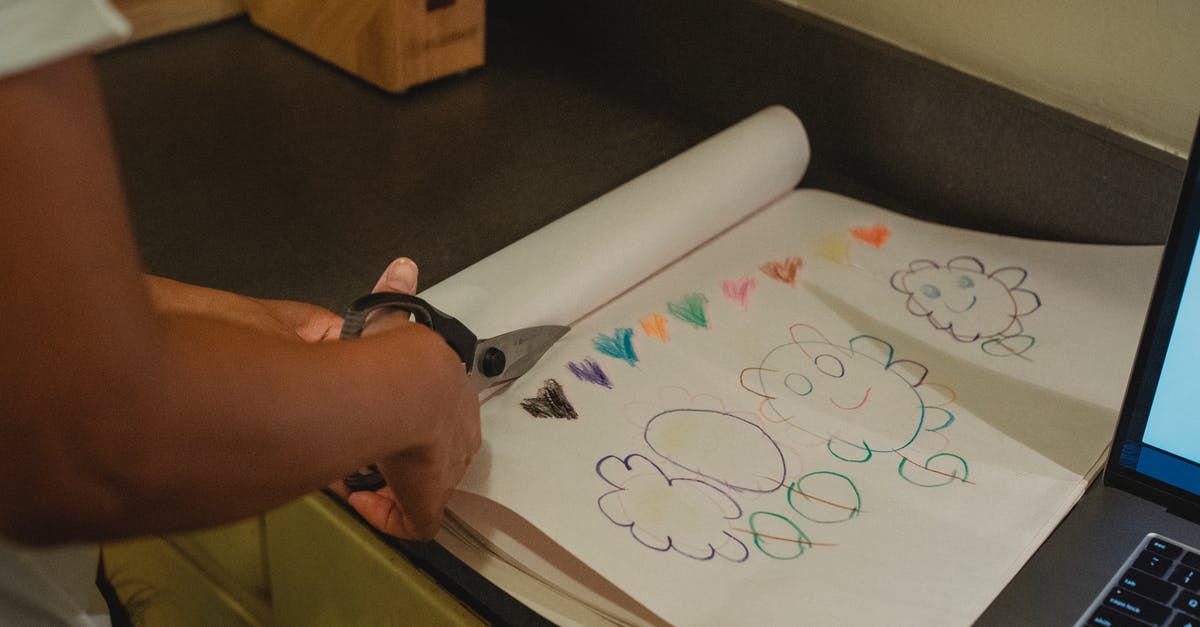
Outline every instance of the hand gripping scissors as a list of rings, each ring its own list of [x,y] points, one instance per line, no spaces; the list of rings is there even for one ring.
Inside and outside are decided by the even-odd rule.
[[[370,314],[381,311],[402,311],[410,314],[415,322],[426,326],[441,335],[465,366],[468,378],[478,391],[516,379],[526,373],[554,343],[570,330],[569,326],[547,325],[522,328],[487,339],[480,339],[460,321],[437,309],[419,297],[395,292],[377,292],[362,297],[351,303],[346,312],[340,338],[346,340],[360,337]],[[345,476],[343,482],[350,491],[376,490],[387,484],[378,469],[373,465]]]

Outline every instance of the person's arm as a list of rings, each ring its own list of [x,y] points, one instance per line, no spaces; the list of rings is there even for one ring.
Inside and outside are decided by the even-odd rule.
[[[158,276],[145,275],[145,282],[154,310],[160,315],[200,316],[221,320],[288,339],[309,342],[331,341],[339,339],[342,319],[331,311],[309,304],[291,301],[255,298],[220,290],[193,285]]]
[[[193,315],[215,318],[289,339],[308,342],[331,341],[339,339],[342,323],[341,317],[326,309],[310,304],[284,300],[256,298],[220,290],[193,285],[158,276],[144,275],[145,283],[155,311],[160,314]],[[416,294],[419,271],[414,261],[401,256],[388,265],[372,289],[373,292],[388,291]],[[367,334],[372,335],[377,327],[372,327]]]
[[[302,343],[219,318],[155,312],[140,272],[100,98],[89,58],[77,57],[0,80],[0,368],[0,532],[29,543],[101,539],[223,522],[258,512],[319,487],[353,468],[379,460],[399,499],[401,515],[391,532],[426,539],[436,532],[444,504],[479,445],[478,403],[460,364],[439,336],[417,324],[353,342]]]

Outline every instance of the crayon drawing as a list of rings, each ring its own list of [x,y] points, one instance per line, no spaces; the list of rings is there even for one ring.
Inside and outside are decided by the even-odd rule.
[[[579,417],[575,409],[567,398],[563,389],[556,379],[547,379],[535,397],[523,399],[520,406],[530,415],[537,418],[548,418],[574,420]]]
[[[681,300],[667,303],[668,312],[673,316],[697,328],[708,328],[708,320],[705,307],[709,299],[700,293],[690,293],[683,296]]]
[[[730,533],[728,522],[742,518],[742,508],[723,491],[701,480],[668,476],[657,464],[641,454],[631,454],[623,458],[612,455],[601,458],[596,465],[596,472],[611,489],[600,496],[597,503],[601,512],[614,524],[628,529],[634,540],[651,549],[661,552],[673,551],[693,559],[705,561],[719,557],[734,562],[743,562],[750,556],[746,545]]]
[[[815,522],[825,524],[849,521],[861,512],[861,497],[850,479],[836,472],[808,472],[793,481],[788,480],[788,463],[777,441],[753,421],[754,413],[736,414],[725,410],[722,400],[708,395],[691,396],[679,387],[660,390],[660,401],[691,406],[657,411],[639,426],[647,452],[604,456],[595,464],[595,472],[607,486],[596,502],[601,513],[610,523],[627,529],[635,542],[660,553],[677,553],[696,560],[709,561],[719,557],[738,564],[752,558],[751,546],[767,559],[792,561],[814,546],[828,547],[836,544],[813,542],[801,525]],[[631,403],[629,407],[635,413],[655,404]]]
[[[794,286],[796,281],[797,274],[803,265],[803,259],[799,257],[789,257],[782,261],[767,261],[759,266],[760,271],[773,279],[788,285]]]
[[[912,315],[926,318],[934,329],[945,332],[959,342],[970,343],[982,340],[981,348],[986,354],[998,356],[1021,355],[1034,346],[1034,337],[1025,334],[1021,319],[1040,308],[1042,299],[1034,292],[1022,287],[1028,274],[1025,269],[1009,266],[988,273],[982,261],[969,255],[951,258],[945,265],[926,259],[917,259],[891,276],[891,287],[907,296],[906,308]]]
[[[760,427],[745,419],[729,413],[704,409],[674,409],[658,413],[647,422],[644,434],[646,444],[660,457],[683,470],[693,473],[736,492],[772,493],[784,486],[787,471],[784,456],[777,443]]]
[[[952,479],[967,480],[967,463],[960,456],[938,457],[938,468],[931,468],[927,457],[905,468],[904,460],[913,460],[900,451],[925,455],[942,453],[947,439],[941,432],[952,425],[956,417],[942,406],[950,401],[940,398],[945,386],[927,387],[928,368],[914,361],[896,358],[892,344],[868,335],[853,336],[844,347],[832,342],[814,327],[800,322],[789,327],[791,341],[771,349],[759,365],[741,370],[741,386],[761,399],[758,410],[765,422],[786,425],[793,441],[803,447],[823,446],[835,459],[863,464],[877,454],[901,454],[901,476],[912,482],[913,476],[926,472],[940,476],[919,485],[935,484],[948,475]],[[924,390],[936,390],[939,403],[923,398]]]
[[[636,365],[638,358],[632,342],[633,329],[628,327],[617,327],[611,335],[600,333],[593,339],[593,346],[600,353],[623,361],[632,366]]]
[[[747,310],[749,306],[749,300],[750,294],[756,286],[755,278],[747,276],[734,280],[724,280],[721,285],[723,294],[730,300],[740,306],[742,310]]]
[[[756,554],[772,560],[795,560],[814,547],[837,547],[838,543],[812,541],[811,529],[852,522],[864,514],[863,497],[853,476],[869,462],[881,463],[916,489],[971,483],[967,459],[946,450],[955,415],[944,407],[954,400],[953,390],[927,381],[929,369],[915,361],[897,358],[892,344],[871,335],[858,335],[839,345],[812,326],[801,322],[788,327],[789,341],[769,349],[758,365],[741,369],[737,382],[759,400],[756,412],[728,412],[721,400],[710,395],[680,397],[678,387],[659,395],[676,403],[703,400],[698,406],[661,409],[631,425],[641,429],[644,450],[623,455],[605,455],[594,468],[607,487],[596,502],[601,512],[612,524],[627,528],[635,541],[660,553],[674,552],[704,562],[718,557],[740,564]],[[780,445],[784,438],[797,447]]]
[[[639,319],[640,325],[647,336],[656,338],[663,342],[669,342],[670,339],[667,327],[668,322],[667,318],[658,313],[654,313]]]
[[[612,389],[613,383],[598,362],[589,357],[584,359],[582,363],[568,362],[567,368],[574,376],[580,380],[607,388]]]
[[[857,240],[878,249],[883,247],[891,236],[891,231],[884,224],[877,224],[867,227],[856,227],[851,229],[851,235]]]

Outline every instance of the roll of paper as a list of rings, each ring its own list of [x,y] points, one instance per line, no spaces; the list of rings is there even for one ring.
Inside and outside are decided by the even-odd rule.
[[[711,238],[795,188],[809,164],[810,146],[802,122],[786,108],[775,106],[763,110],[422,292],[422,298],[457,317],[482,338],[535,324],[569,324],[616,297]]]

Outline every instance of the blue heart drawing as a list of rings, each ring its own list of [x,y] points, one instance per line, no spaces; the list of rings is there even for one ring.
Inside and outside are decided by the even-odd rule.
[[[615,328],[613,335],[600,334],[593,340],[593,344],[598,352],[622,360],[632,366],[639,360],[632,344],[633,329],[628,327]]]

